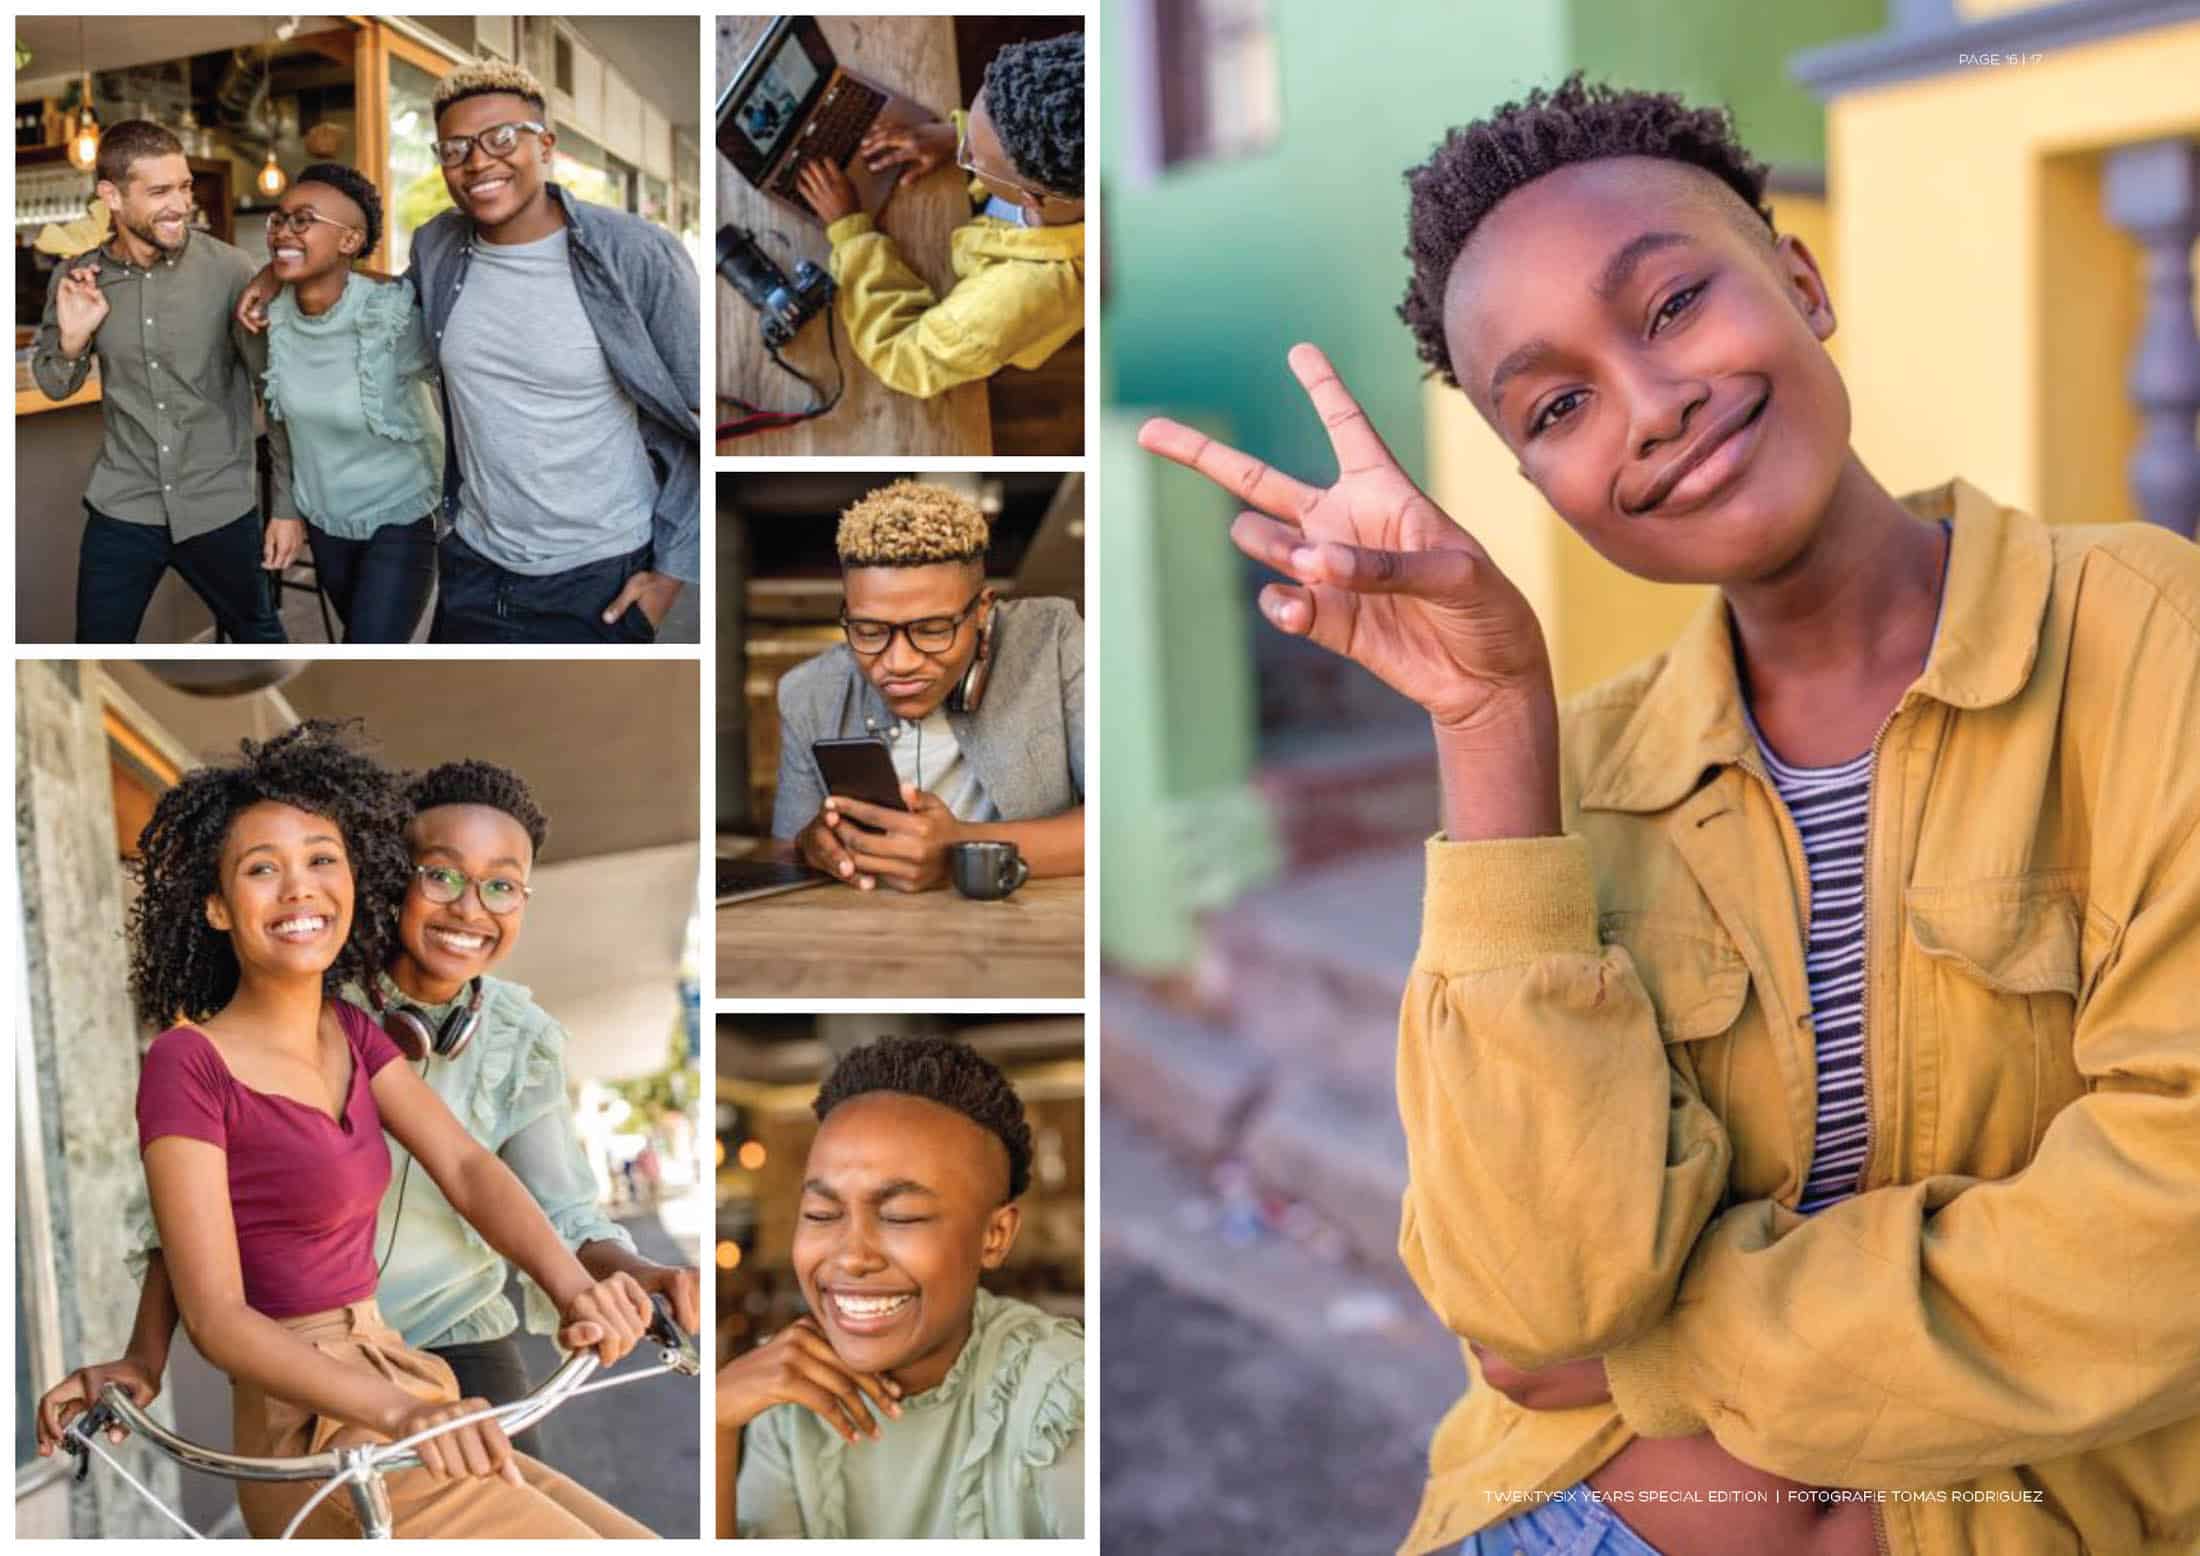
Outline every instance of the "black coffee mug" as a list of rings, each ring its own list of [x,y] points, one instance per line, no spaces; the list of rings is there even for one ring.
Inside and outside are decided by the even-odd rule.
[[[1029,866],[1022,860],[1015,844],[1004,841],[976,841],[953,844],[949,849],[949,868],[954,887],[965,897],[984,900],[1006,898],[1029,878]]]

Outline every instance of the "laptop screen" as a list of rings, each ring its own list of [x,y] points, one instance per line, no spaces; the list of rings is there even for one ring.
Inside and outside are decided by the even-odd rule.
[[[761,187],[781,152],[787,147],[824,94],[827,79],[836,66],[833,53],[814,17],[778,17],[759,41],[719,100],[716,140],[720,151],[750,183]]]
[[[766,64],[753,91],[735,109],[736,124],[760,157],[768,161],[798,122],[801,105],[817,82],[820,74],[804,48],[800,37],[790,32]]]

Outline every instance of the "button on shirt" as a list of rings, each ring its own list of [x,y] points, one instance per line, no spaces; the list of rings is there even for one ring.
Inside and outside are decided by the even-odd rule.
[[[56,270],[36,339],[32,373],[42,392],[59,401],[82,388],[96,352],[103,388],[104,439],[84,493],[90,507],[126,522],[167,526],[179,543],[212,531],[257,508],[254,385],[265,366],[265,342],[234,325],[233,308],[256,269],[246,254],[204,233],[193,233],[183,249],[142,268],[101,249]],[[55,299],[62,274],[91,265],[110,307],[84,355],[72,361],[62,355]],[[288,439],[271,428],[275,516],[290,516]]]

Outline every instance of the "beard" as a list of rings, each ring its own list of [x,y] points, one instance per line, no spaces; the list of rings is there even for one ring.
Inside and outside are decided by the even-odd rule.
[[[175,255],[180,254],[188,243],[192,230],[188,214],[185,215],[181,236],[172,244],[165,242],[158,236],[156,228],[151,220],[140,222],[123,221],[119,224],[136,238],[166,254]]]

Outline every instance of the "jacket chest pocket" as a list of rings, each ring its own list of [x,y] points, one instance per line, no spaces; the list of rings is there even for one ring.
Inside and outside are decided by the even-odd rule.
[[[1609,912],[1599,923],[1605,941],[1625,947],[1655,1011],[1670,1066],[1693,1086],[1725,1130],[1733,1150],[1730,1177],[1734,1192],[1741,1198],[1773,1198],[1791,1176],[1791,1129],[1780,1099],[1785,1095],[1760,1002],[1752,998],[1752,981],[1746,961],[1722,929],[1712,922],[1630,912]]]
[[[1907,922],[1902,1004],[1914,1037],[1903,1049],[1916,1068],[1908,1077],[1924,1134],[1907,1166],[1910,1174],[1957,1173],[1989,1179],[2008,1177],[2028,1165],[2053,1115],[2088,1090],[2072,1053],[2077,1013],[2107,937],[2091,935],[2080,877],[2058,872],[1973,885],[1911,890],[1905,900]]]

